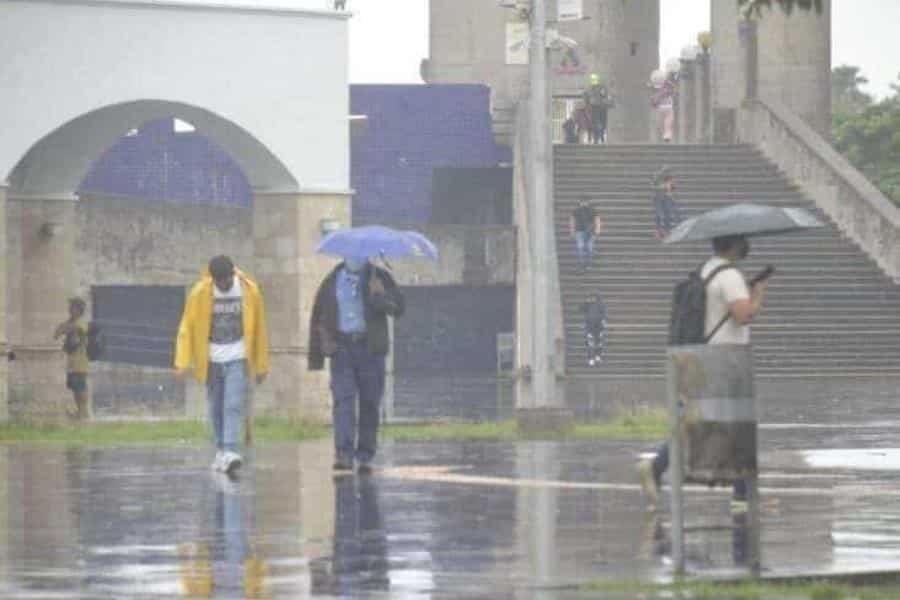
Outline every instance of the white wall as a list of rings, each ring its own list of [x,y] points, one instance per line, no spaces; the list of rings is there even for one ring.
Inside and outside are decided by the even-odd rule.
[[[18,162],[36,142],[74,119],[107,106],[131,102],[142,109],[125,115],[120,109],[112,126],[120,136],[123,121],[154,116],[161,110],[173,110],[190,121],[190,111],[206,122],[202,129],[237,157],[253,186],[345,192],[349,186],[348,79],[348,44],[346,15],[330,12],[99,0],[4,0],[0,5],[0,141],[0,183],[9,176]],[[38,194],[71,193],[74,178],[72,169],[61,169],[59,156],[39,152],[28,181],[33,189],[11,190]],[[84,132],[103,130],[103,113],[63,141],[69,153],[95,154],[103,150],[110,132],[92,137]]]

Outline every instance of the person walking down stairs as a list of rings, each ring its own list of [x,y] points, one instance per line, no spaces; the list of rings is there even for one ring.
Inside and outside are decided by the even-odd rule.
[[[582,310],[584,317],[584,326],[585,342],[588,359],[588,366],[593,367],[602,364],[606,348],[606,337],[608,312],[607,308],[600,295],[595,293],[588,301],[582,304]]]
[[[608,119],[608,110],[614,107],[614,102],[607,88],[603,83],[599,74],[593,73],[590,77],[590,85],[584,95],[585,102],[590,108],[591,115],[593,126],[593,144],[606,143],[606,135]]]
[[[655,188],[654,200],[655,228],[654,234],[657,240],[661,241],[666,238],[669,234],[682,220],[681,209],[673,197],[675,187],[673,174],[667,168],[663,168],[654,180]]]
[[[582,273],[586,272],[593,260],[594,247],[596,236],[602,229],[602,221],[597,212],[590,204],[587,197],[582,197],[578,205],[571,215],[570,222],[570,232],[575,240],[579,269]]]

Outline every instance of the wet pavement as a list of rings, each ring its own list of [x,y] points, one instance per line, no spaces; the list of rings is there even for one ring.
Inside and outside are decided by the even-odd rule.
[[[257,447],[237,481],[209,472],[209,449],[193,447],[139,448],[67,448],[55,446],[0,446],[0,474],[6,482],[0,494],[0,598],[574,598],[572,586],[594,579],[665,581],[670,575],[667,510],[659,517],[646,512],[633,472],[634,459],[648,444],[614,442],[386,443],[373,476],[332,475],[329,441]],[[895,440],[898,422],[843,419],[771,423],[762,427],[763,568],[768,572],[900,569],[900,443]],[[742,515],[732,516],[725,490],[694,487],[687,493],[688,568],[709,573],[730,572],[744,560]]]

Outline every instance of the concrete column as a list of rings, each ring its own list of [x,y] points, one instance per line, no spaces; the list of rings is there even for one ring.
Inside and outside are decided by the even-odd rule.
[[[677,142],[689,144],[696,142],[695,130],[696,116],[695,64],[694,60],[682,60],[678,84],[678,100],[676,121],[677,129]]]
[[[65,418],[66,413],[74,408],[71,394],[65,387],[65,358],[59,341],[53,339],[54,328],[67,317],[67,299],[74,293],[77,279],[73,262],[75,231],[75,199],[18,197],[9,193],[8,202],[10,217],[7,230],[10,240],[7,266],[10,279],[7,312],[10,326],[7,331],[10,348],[15,354],[15,360],[9,364],[9,403],[10,417],[16,419],[53,421]]]
[[[831,0],[823,0],[823,12],[800,10],[794,10],[789,14],[778,5],[764,11],[758,23],[758,54],[759,74],[758,93],[760,98],[778,100],[817,131],[828,139],[831,131]]]
[[[696,110],[696,142],[706,144],[711,143],[712,120],[711,101],[710,56],[707,52],[703,52],[697,57],[695,70]]]
[[[8,366],[7,355],[9,350],[6,324],[7,318],[7,283],[6,279],[8,259],[8,244],[6,232],[7,228],[6,221],[7,187],[0,184],[0,422],[7,422],[9,417],[7,392],[8,384]]]
[[[321,220],[329,218],[346,225],[350,223],[351,196],[344,194],[305,193],[288,193],[282,194],[256,193],[254,200],[254,234],[255,270],[252,274],[261,284],[268,315],[268,327],[271,355],[271,373],[266,383],[255,390],[254,399],[256,416],[271,414],[284,417],[310,419],[324,422],[330,420],[330,396],[327,371],[311,372],[307,370],[308,326],[315,295],[319,285],[335,263],[334,259],[316,255],[315,248],[321,237]]]

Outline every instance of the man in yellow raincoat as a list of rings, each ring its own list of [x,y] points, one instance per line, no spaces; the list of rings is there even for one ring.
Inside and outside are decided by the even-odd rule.
[[[217,450],[212,468],[231,475],[244,462],[238,451],[244,405],[251,378],[261,385],[269,370],[269,353],[264,302],[259,286],[245,274],[235,268],[233,262],[227,256],[216,256],[210,261],[208,273],[195,284],[187,299],[176,339],[175,370],[182,379],[191,371],[197,380],[206,383],[210,418]]]

